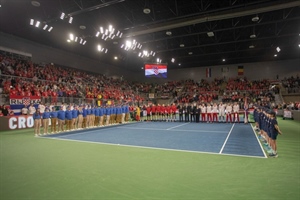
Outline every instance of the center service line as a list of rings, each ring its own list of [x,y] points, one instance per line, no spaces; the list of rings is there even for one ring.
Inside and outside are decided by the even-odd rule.
[[[228,135],[225,140],[223,145],[219,153],[220,154],[221,154],[225,146],[232,131],[234,127],[235,123],[234,123],[231,128]]]
[[[166,129],[167,130],[169,130],[182,126],[189,124],[191,122],[187,122],[189,123],[186,123],[179,125]]]

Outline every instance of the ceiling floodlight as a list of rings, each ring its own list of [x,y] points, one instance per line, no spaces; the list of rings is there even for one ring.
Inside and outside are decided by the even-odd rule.
[[[84,39],[80,38],[80,44],[82,44],[83,40]]]
[[[65,16],[65,12],[64,14],[63,11],[60,17],[60,19],[62,19],[63,20]]]
[[[76,35],[75,40],[76,43],[78,39],[78,38]]]
[[[100,33],[101,32],[97,32],[96,35],[96,37],[98,37]]]
[[[48,32],[51,32],[53,28],[52,25],[48,30]]]
[[[182,47],[186,46],[183,44],[178,45],[181,47]]]
[[[112,25],[109,25],[109,30],[108,28],[109,32],[112,32]]]
[[[167,35],[169,36],[173,34],[172,33],[171,31],[167,31],[166,34]]]
[[[37,21],[35,26],[38,27],[39,27],[40,23],[40,21]]]
[[[173,59],[172,57],[171,62],[174,63],[175,61],[174,57]]]
[[[36,1],[31,1],[31,4],[36,7],[39,7],[40,6],[40,2]]]
[[[30,19],[30,25],[34,25],[34,19]]]
[[[82,25],[80,25],[79,28],[83,30],[87,29],[86,28],[86,26]]]
[[[257,37],[255,36],[257,35],[253,34],[249,36],[251,37],[249,38],[253,38],[252,39]]]
[[[277,54],[274,54],[274,57],[277,57]]]
[[[87,41],[85,40],[82,45],[85,45]]]
[[[103,27],[100,27],[100,31],[102,35],[104,32]]]
[[[223,62],[227,61],[225,60],[227,59],[222,59]]]
[[[119,36],[120,32],[119,30],[116,35],[117,36]]]
[[[74,17],[70,17],[69,19],[69,23],[72,24],[73,18]]]
[[[214,36],[214,32],[207,32],[207,34],[209,37],[213,37]]]
[[[192,52],[187,53],[190,55],[191,55],[194,53]]]
[[[108,51],[108,49],[106,49],[105,52],[106,54]]]
[[[144,8],[143,11],[145,14],[148,14],[152,11],[148,8]]]
[[[97,47],[98,51],[101,51],[101,46],[99,44]]]
[[[71,43],[70,42],[72,41],[68,39],[67,42]]]
[[[73,42],[74,39],[74,36],[71,32],[70,37],[70,38]]]
[[[106,29],[105,31],[105,35],[108,35],[108,30]]]
[[[130,48],[132,44],[131,41],[126,41],[126,47],[129,47]]]
[[[278,52],[282,51],[281,50],[280,47],[277,47],[276,50]]]
[[[43,28],[43,30],[46,30],[48,26],[46,23]]]
[[[123,34],[121,31],[119,38],[120,37],[121,38]]]
[[[253,22],[257,22],[259,19],[259,17],[257,16],[255,17],[253,17],[252,20]]]
[[[249,48],[251,49],[256,47],[254,45],[250,45]]]

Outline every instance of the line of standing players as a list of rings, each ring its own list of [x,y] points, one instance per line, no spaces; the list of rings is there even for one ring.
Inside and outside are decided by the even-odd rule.
[[[111,106],[109,105],[100,107],[91,105],[70,105],[68,106],[62,105],[58,111],[53,106],[51,112],[48,106],[43,113],[40,112],[40,108],[37,108],[35,113],[33,114],[34,124],[34,130],[35,136],[41,136],[41,127],[43,127],[43,133],[44,135],[68,131],[104,126],[116,124],[125,123],[129,121],[129,105],[121,105]]]
[[[142,117],[140,120],[140,116],[137,116],[137,121],[168,121],[191,122],[205,122],[209,123],[218,122],[229,122],[231,123],[236,122],[240,122],[240,116],[239,118],[240,110],[240,105],[236,102],[232,104],[231,103],[223,104],[221,101],[219,104],[215,103],[212,104],[208,103],[204,103],[200,104],[192,103],[181,104],[177,105],[174,103],[170,105],[158,104],[146,105],[141,108]],[[248,123],[248,112],[246,108],[242,112],[244,115],[245,123]],[[178,120],[176,114],[180,115]]]
[[[282,135],[282,133],[278,125],[278,123],[276,117],[276,112],[268,108],[259,106],[254,106],[253,116],[256,124],[256,131],[258,131],[259,137],[261,141],[263,141],[264,144],[269,154],[269,156],[274,157],[278,157],[277,150],[277,145],[276,141],[278,134]]]

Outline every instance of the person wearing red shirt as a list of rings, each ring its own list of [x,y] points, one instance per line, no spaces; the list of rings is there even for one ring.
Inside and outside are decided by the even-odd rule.
[[[51,103],[55,105],[57,104],[57,97],[58,95],[56,91],[52,90],[51,93]]]
[[[147,115],[147,121],[150,121],[151,119],[150,114],[151,116],[151,108],[148,104],[146,107]]]
[[[23,90],[21,90],[20,95],[21,96],[23,97],[26,96],[26,92]]]
[[[156,107],[156,117],[157,121],[160,121],[161,119],[161,107],[159,103]]]
[[[173,122],[176,121],[176,114],[177,108],[174,102],[171,107],[172,113],[172,120]]]
[[[44,101],[44,103],[48,103],[48,94],[47,90],[44,90],[42,93],[42,97]]]
[[[165,111],[166,113],[166,108],[164,104],[162,105],[160,111],[161,109],[161,119],[163,122],[166,118],[166,114]]]
[[[15,88],[11,87],[9,93],[10,91],[10,96],[14,96],[17,95],[17,90]]]

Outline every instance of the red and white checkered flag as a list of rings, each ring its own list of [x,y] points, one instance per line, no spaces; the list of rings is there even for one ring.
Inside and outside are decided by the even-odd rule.
[[[23,104],[27,107],[29,104],[30,106],[30,98],[27,97],[22,99],[23,100]]]

